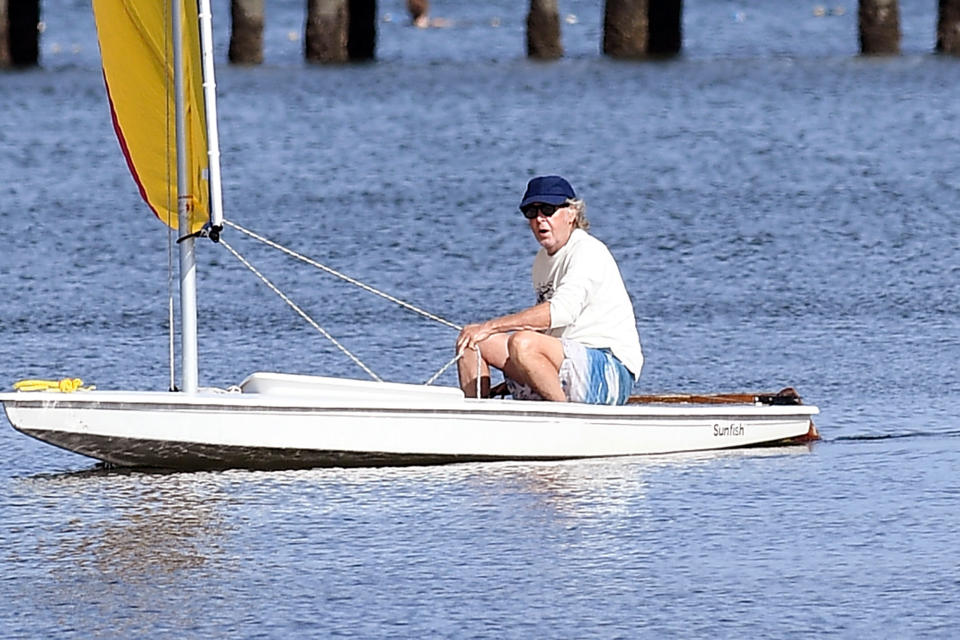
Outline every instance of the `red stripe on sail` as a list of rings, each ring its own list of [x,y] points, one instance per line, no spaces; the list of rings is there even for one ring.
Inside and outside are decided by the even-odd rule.
[[[156,209],[150,201],[145,187],[138,173],[122,130],[112,98],[110,87],[106,75],[105,71],[103,71],[104,80],[113,126],[124,157],[128,166],[128,168],[140,192],[142,198],[157,218],[163,222],[163,219]]]

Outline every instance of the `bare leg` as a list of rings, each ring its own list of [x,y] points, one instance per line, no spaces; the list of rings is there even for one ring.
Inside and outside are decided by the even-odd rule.
[[[510,335],[507,344],[508,351],[507,374],[516,381],[528,384],[546,400],[565,402],[566,398],[559,379],[559,370],[564,358],[562,342],[557,338],[532,331],[520,331]],[[474,359],[474,369],[477,364]]]
[[[481,394],[484,398],[489,395],[490,385],[490,366],[503,370],[507,367],[508,352],[507,343],[509,338],[508,334],[496,334],[489,337],[480,343],[481,366],[480,371]],[[457,363],[460,386],[466,397],[476,397],[477,359],[477,352],[473,349],[467,349]]]

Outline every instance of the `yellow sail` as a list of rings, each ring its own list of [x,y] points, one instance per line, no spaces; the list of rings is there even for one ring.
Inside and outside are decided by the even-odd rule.
[[[163,0],[92,0],[101,53],[103,71],[114,127],[130,170],[143,198],[159,219],[174,229],[178,227],[177,200],[177,174],[171,1]],[[209,218],[209,191],[206,178],[208,164],[196,2],[185,0],[183,9],[185,107],[190,219],[190,232],[198,231]]]

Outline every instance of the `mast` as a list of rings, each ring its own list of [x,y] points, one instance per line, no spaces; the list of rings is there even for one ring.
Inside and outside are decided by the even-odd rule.
[[[179,241],[181,324],[181,390],[188,393],[196,392],[198,387],[197,302],[195,236],[190,233],[189,205],[192,200],[188,183],[188,162],[186,144],[186,125],[182,9],[182,0],[173,0],[173,33],[176,135],[178,178],[178,226],[182,237]],[[211,8],[209,0],[198,0],[198,16],[201,54],[208,165],[208,184],[210,199],[210,223],[208,231],[211,239],[217,242],[222,225],[222,195],[216,103],[216,89],[213,56]]]
[[[216,104],[216,89],[213,48],[211,0],[198,0],[200,37],[207,144],[210,198],[210,213],[211,239],[217,241],[223,218],[222,207],[222,195],[217,111]]]
[[[179,257],[181,324],[181,392],[196,393],[198,385],[196,281],[195,237],[189,235],[190,223],[189,219],[188,166],[185,126],[185,98],[183,60],[183,49],[182,0],[173,0],[172,20],[174,64],[175,109],[177,162],[178,226],[182,238],[179,242]]]

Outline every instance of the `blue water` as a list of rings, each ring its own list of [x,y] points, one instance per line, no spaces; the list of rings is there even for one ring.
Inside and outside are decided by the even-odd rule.
[[[791,384],[821,410],[822,441],[810,447],[546,464],[497,464],[398,469],[152,474],[97,471],[93,461],[43,445],[0,423],[0,637],[33,638],[146,637],[840,637],[952,637],[960,621],[960,569],[955,560],[960,507],[959,261],[956,204],[960,199],[960,60],[932,55],[937,3],[902,3],[903,55],[885,59],[857,58],[855,2],[842,15],[814,16],[815,3],[703,0],[686,3],[684,56],[666,63],[616,63],[598,55],[601,16],[592,2],[561,3],[566,57],[550,64],[523,58],[524,3],[434,3],[434,15],[454,20],[450,29],[412,30],[399,2],[382,2],[378,63],[322,69],[302,63],[302,2],[270,2],[264,66],[218,69],[227,217],[459,324],[532,303],[528,271],[536,247],[515,207],[527,178],[546,171],[566,174],[586,199],[594,233],[612,248],[633,297],[647,361],[637,391],[773,390]],[[167,388],[167,234],[141,204],[110,127],[87,2],[47,4],[41,69],[0,74],[0,283],[0,386],[21,378],[78,376],[100,388]],[[200,244],[201,384],[227,387],[256,369],[353,376],[364,375],[217,246]],[[379,374],[390,380],[422,382],[450,358],[454,333],[283,258],[231,232],[225,237]],[[218,60],[225,59],[226,19],[217,22]]]

